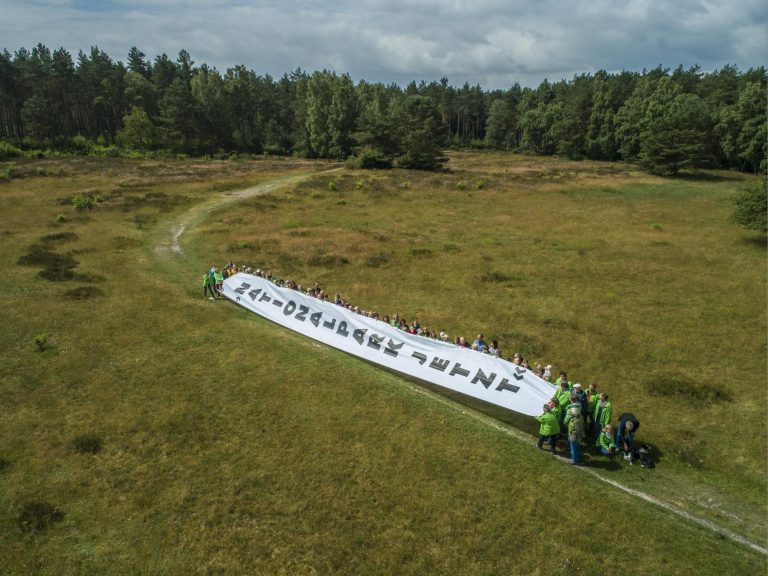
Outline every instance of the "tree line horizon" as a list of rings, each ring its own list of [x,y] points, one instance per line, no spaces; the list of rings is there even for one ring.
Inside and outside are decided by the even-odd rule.
[[[638,162],[653,173],[672,174],[683,168],[723,168],[756,173],[766,173],[767,76],[765,66],[742,72],[733,64],[706,74],[697,66],[631,71],[586,73],[556,82],[544,80],[535,88],[514,84],[506,89],[483,90],[479,84],[452,87],[446,78],[428,83],[412,81],[406,86],[351,80],[349,74],[326,70],[309,73],[298,68],[275,79],[238,65],[221,72],[204,64],[197,67],[187,51],[181,50],[174,61],[164,53],[150,60],[137,47],[130,48],[126,65],[96,47],[78,53],[76,61],[63,47],[53,51],[40,43],[32,49],[0,52],[0,139],[13,147],[85,152],[95,147],[195,155],[242,153],[287,155],[344,160],[353,156],[362,167],[440,168],[444,148],[490,149],[578,159]]]

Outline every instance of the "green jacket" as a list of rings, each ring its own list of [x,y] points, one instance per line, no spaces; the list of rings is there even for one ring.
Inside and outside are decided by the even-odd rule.
[[[603,431],[601,431],[600,436],[598,440],[598,447],[603,448],[607,450],[611,448],[616,449],[616,446],[613,434],[608,435]]]
[[[573,417],[570,412],[573,407],[579,410],[579,413],[581,413],[581,409],[582,407],[580,402],[576,402],[574,403],[569,403],[565,408],[565,416],[563,422],[564,426],[568,426]]]
[[[599,421],[600,429],[611,423],[612,411],[612,406],[610,400],[605,403],[605,405],[601,413]],[[597,419],[598,412],[600,409],[600,402],[598,401],[595,405],[593,414],[595,419]]]
[[[552,410],[534,418],[540,422],[540,427],[539,434],[543,436],[551,436],[560,432],[560,428],[557,416]]]
[[[220,271],[218,271],[214,273],[215,282],[218,283],[222,283],[224,279],[223,273]]]
[[[597,406],[600,400],[600,395],[596,393],[589,396],[588,395],[587,408],[589,414],[596,414]]]
[[[553,398],[556,398],[561,408],[568,404],[570,401],[570,397],[571,391],[568,389],[564,390],[559,387],[555,392]]]
[[[584,422],[583,417],[579,416],[577,417],[572,417],[568,425],[568,433],[570,441],[579,441],[583,440],[585,434],[584,429]]]
[[[203,287],[207,287],[211,285],[211,280],[209,274],[206,272],[203,276],[202,281],[202,285]]]

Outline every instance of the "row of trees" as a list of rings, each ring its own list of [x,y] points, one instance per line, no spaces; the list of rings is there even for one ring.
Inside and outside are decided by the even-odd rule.
[[[42,45],[0,54],[0,138],[17,143],[67,147],[76,137],[143,150],[163,148],[176,152],[200,154],[226,150],[343,159],[355,153],[371,166],[399,165],[432,169],[440,163],[441,148],[474,146],[577,158],[639,161],[655,172],[673,173],[686,166],[717,166],[753,172],[766,171],[766,71],[763,67],[742,72],[733,66],[705,74],[697,67],[630,72],[586,74],[555,83],[544,81],[536,89],[515,85],[506,90],[483,91],[479,86],[452,87],[447,80],[401,86],[361,81],[355,84],[348,75],[325,71],[309,74],[299,69],[276,80],[238,65],[222,73],[204,64],[197,67],[184,49],[174,61],[164,54],[151,61],[137,48],[132,48],[124,65],[97,48],[79,53],[76,62],[64,48],[52,51]]]

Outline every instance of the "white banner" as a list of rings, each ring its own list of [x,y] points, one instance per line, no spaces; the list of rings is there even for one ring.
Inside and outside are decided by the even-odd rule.
[[[540,378],[531,371],[499,358],[448,343],[406,333],[383,322],[357,314],[335,304],[318,300],[291,289],[281,288],[263,278],[239,272],[224,281],[222,292],[224,296],[253,312],[287,328],[343,351],[387,368],[526,415],[539,415],[542,411],[542,405],[554,394],[554,386]]]

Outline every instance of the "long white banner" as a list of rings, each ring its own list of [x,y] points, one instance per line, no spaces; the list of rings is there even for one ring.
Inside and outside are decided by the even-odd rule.
[[[307,296],[297,291],[280,287],[260,277],[242,273],[238,273],[224,281],[222,292],[224,296],[253,312],[287,328],[353,355],[390,369],[523,414],[536,415],[541,413],[543,403],[553,396],[554,386],[540,378],[531,371],[499,358],[448,343],[406,333],[383,322],[354,313],[342,307]]]

